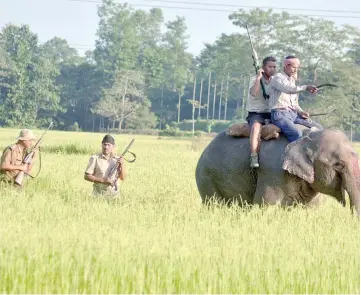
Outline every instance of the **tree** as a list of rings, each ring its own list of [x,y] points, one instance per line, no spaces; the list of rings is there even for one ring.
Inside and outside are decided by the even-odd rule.
[[[78,54],[77,50],[69,46],[67,40],[58,37],[54,37],[46,42],[42,45],[40,47],[41,52],[44,58],[48,58],[59,67],[71,64],[79,64],[84,62],[84,58],[81,58]]]
[[[126,4],[122,4],[116,3],[112,0],[103,0],[98,9],[98,15],[100,19],[99,25],[97,33],[96,47],[94,51],[94,58],[98,66],[105,74],[106,79],[104,87],[110,87],[115,77],[116,72],[123,69],[132,70],[136,70],[138,66],[138,58],[140,47],[136,23],[134,16],[134,10]]]
[[[97,119],[99,122],[99,131],[101,128],[103,123],[102,118],[91,112],[92,107],[101,99],[104,76],[104,72],[99,69],[99,68],[89,60],[78,65],[74,64],[69,64],[61,66],[61,74],[57,77],[56,82],[60,89],[61,106],[67,111],[64,113],[58,113],[57,117],[58,123],[63,128],[67,128],[75,122],[78,122],[82,130],[90,130],[95,131],[95,124]]]
[[[58,89],[54,83],[55,79],[59,72],[53,64],[43,56],[41,51],[38,46],[38,40],[37,35],[31,32],[29,26],[25,26],[6,25],[0,33],[0,37],[3,51],[7,56],[4,60],[11,60],[12,71],[7,73],[9,74],[1,79],[8,82],[6,87],[3,86],[1,93],[1,103],[0,114],[2,123],[11,126],[34,126],[38,123],[39,115],[50,117],[56,114],[59,107],[59,100]]]
[[[270,51],[272,45],[277,44],[278,39],[281,37],[277,35],[275,28],[277,27],[287,28],[290,21],[292,21],[288,13],[284,12],[280,14],[278,13],[274,13],[271,8],[265,11],[258,8],[247,11],[240,8],[238,12],[232,13],[229,17],[233,24],[241,28],[245,33],[246,24],[248,24],[250,33],[256,50],[259,56],[266,56]],[[252,54],[249,52],[249,56]]]
[[[240,105],[240,98],[239,93],[244,87],[242,76],[249,73],[254,70],[252,65],[251,50],[249,43],[248,37],[238,34],[232,34],[230,35],[222,34],[220,38],[215,41],[213,45],[207,43],[205,48],[198,57],[198,61],[201,73],[208,73],[208,81],[210,81],[210,77],[219,81],[226,80],[226,88],[223,84],[222,95],[222,100],[224,96],[224,118],[227,119],[227,113],[229,117],[233,116]],[[232,112],[228,112],[228,108],[232,108]],[[209,110],[207,107],[207,114],[209,114]],[[210,90],[210,83],[208,87]],[[207,97],[207,101],[209,101],[208,96]]]
[[[167,61],[166,62],[166,70],[167,75],[170,79],[169,83],[172,90],[178,94],[178,103],[177,107],[178,111],[177,120],[178,124],[180,122],[181,110],[181,98],[184,92],[185,85],[186,85],[189,79],[188,74],[188,69],[191,64],[191,54],[186,53],[188,36],[186,34],[187,26],[186,28],[185,19],[177,16],[177,20],[166,23],[167,30],[164,37],[164,47],[166,50]]]
[[[118,121],[118,129],[121,130],[124,124],[132,125],[132,121],[136,120],[136,114],[145,114],[147,107],[149,111],[150,104],[144,92],[144,79],[141,73],[137,71],[127,70],[117,72],[115,81],[112,87],[104,90],[104,98],[99,101],[95,106],[93,110],[94,112],[111,120],[113,124],[113,129]],[[146,114],[148,123],[150,114]],[[133,125],[137,125],[134,122]]]
[[[327,116],[317,117],[325,127],[336,126],[345,130],[354,138],[359,129],[359,86],[360,44],[359,29],[351,26],[336,26],[334,22],[302,16],[292,17],[287,13],[276,13],[271,10],[254,9],[247,11],[242,9],[230,15],[229,19],[240,28],[240,33],[223,34],[212,43],[206,44],[200,55],[195,58],[187,52],[187,28],[183,17],[164,23],[162,10],[155,8],[148,11],[134,9],[127,4],[120,4],[112,0],[103,0],[97,12],[100,18],[95,51],[88,50],[83,58],[63,39],[55,37],[40,45],[36,35],[26,26],[7,25],[0,33],[0,124],[10,126],[43,125],[52,117],[58,128],[67,129],[77,121],[83,130],[102,130],[106,128],[153,128],[157,122],[160,129],[167,124],[196,116],[195,111],[198,106],[198,119],[203,118],[209,120],[209,116],[221,119],[244,119],[249,77],[254,74],[252,53],[245,27],[248,24],[260,61],[267,55],[273,55],[281,61],[285,55],[296,54],[301,60],[302,67],[298,84],[312,84],[333,83],[340,85],[337,89],[323,88],[316,96],[305,93],[300,94],[300,104],[311,113],[336,109]],[[195,88],[200,97],[191,96]],[[207,107],[203,116],[200,108]],[[165,24],[165,33],[161,30]]]
[[[9,92],[11,88],[11,86],[15,78],[15,64],[7,53],[4,47],[4,41],[3,41],[1,42],[0,43],[0,101],[5,101],[5,99]],[[0,103],[0,107],[1,109],[1,105]]]

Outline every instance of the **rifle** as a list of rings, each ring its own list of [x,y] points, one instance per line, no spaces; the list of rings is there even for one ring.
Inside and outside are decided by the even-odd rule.
[[[258,60],[258,56],[256,51],[255,51],[251,37],[248,30],[248,26],[246,23],[246,28],[249,38],[252,51],[252,57],[254,62],[253,64],[255,68],[256,74],[257,76],[259,69],[260,71],[260,67],[261,68]],[[269,95],[267,94],[266,93],[264,85],[262,80],[261,78],[260,82],[262,90],[262,92],[264,99],[269,99]]]
[[[313,113],[309,114],[310,118],[312,115],[312,117],[316,116],[320,116],[327,115],[330,113]]]
[[[309,115],[310,117],[319,116],[328,115],[334,111],[335,110],[334,108],[328,111],[329,112],[314,113],[310,113]]]
[[[117,191],[118,190],[117,185],[119,165],[121,164],[117,163],[111,168],[109,175],[111,176],[115,174],[115,176],[113,182],[113,186],[115,187],[115,191]],[[134,137],[120,156],[123,157],[128,153],[132,154],[134,158],[133,160],[128,160],[125,158],[124,158],[128,163],[132,163],[135,162],[136,158],[136,154],[130,151],[130,149],[133,144],[135,140]],[[117,160],[121,157],[115,157],[116,161]]]
[[[22,164],[31,164],[32,161],[35,154],[35,151],[41,142],[43,137],[48,130],[52,127],[53,123],[52,121],[49,126],[43,133],[39,139],[36,143],[32,148],[30,152],[26,155],[22,162]],[[16,185],[22,186],[25,176],[26,175],[32,176],[23,171],[20,171],[17,175],[14,182],[15,182]]]
[[[315,87],[319,89],[324,87],[326,87],[324,86],[333,87],[339,87],[337,85],[329,83],[325,83],[327,84],[322,84]]]

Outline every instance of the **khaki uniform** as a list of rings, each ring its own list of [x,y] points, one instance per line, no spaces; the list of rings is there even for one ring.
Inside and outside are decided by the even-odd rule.
[[[116,164],[117,160],[114,155],[110,155],[110,157],[108,160],[101,152],[92,156],[89,160],[88,166],[85,171],[86,174],[92,175],[96,177],[105,178],[111,177],[110,172]],[[99,183],[93,183],[93,195],[97,196],[102,195],[111,195],[115,196],[119,194],[119,179],[117,179],[117,191],[115,187],[107,184]]]
[[[21,165],[26,152],[26,151],[23,147],[18,144],[14,144],[5,148],[5,149],[1,157],[0,164],[1,165],[5,163],[7,164],[16,165]],[[0,180],[8,182],[13,182],[20,171],[20,170],[5,171],[1,170],[0,171]]]

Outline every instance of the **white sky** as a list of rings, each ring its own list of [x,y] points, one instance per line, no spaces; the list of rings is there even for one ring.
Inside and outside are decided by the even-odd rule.
[[[360,27],[359,11],[360,5],[358,0],[331,1],[327,0],[314,0],[310,2],[304,1],[268,0],[255,0],[251,2],[243,2],[235,0],[178,0],[179,2],[188,2],[189,4],[169,3],[177,0],[166,0],[168,3],[152,0],[129,0],[129,4],[185,7],[228,10],[228,12],[202,11],[191,9],[180,9],[162,8],[165,21],[175,20],[176,15],[185,16],[190,37],[189,42],[189,52],[198,55],[205,43],[211,43],[224,33],[238,32],[238,28],[232,24],[228,18],[229,10],[238,10],[234,7],[202,5],[193,5],[189,3],[208,3],[232,5],[267,6],[280,7],[292,14],[305,14],[335,16],[344,16],[340,17],[327,18],[339,25],[348,24]],[[0,0],[0,28],[8,23],[21,24],[29,24],[32,31],[38,34],[40,42],[44,42],[56,36],[66,39],[72,46],[77,48],[81,54],[86,50],[94,48],[95,36],[99,19],[97,15],[97,3],[81,2],[76,2],[68,0]],[[134,6],[133,8],[149,10],[149,7]],[[358,13],[347,13],[341,11],[353,11]],[[315,11],[317,10],[328,10],[328,12]],[[295,10],[291,9],[305,9],[305,11]],[[274,9],[275,12],[283,11]],[[330,12],[332,10],[340,12]]]

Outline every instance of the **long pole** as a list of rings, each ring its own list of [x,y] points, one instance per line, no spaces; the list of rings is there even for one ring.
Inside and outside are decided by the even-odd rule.
[[[198,115],[198,119],[201,119],[201,105],[202,99],[203,83],[203,78],[202,76],[200,89],[199,100],[199,104]]]
[[[229,73],[228,71],[227,78],[226,88],[225,99],[225,105],[224,116],[224,120],[226,120],[227,111],[228,97],[229,81]]]
[[[220,122],[221,118],[221,110],[222,102],[223,86],[224,79],[222,76],[221,85],[220,95],[219,102],[219,108],[218,119]]]
[[[215,107],[216,93],[217,84],[217,80],[215,80],[214,92],[213,101],[213,107],[212,112],[213,110],[212,116],[212,120],[214,120],[215,111]]]
[[[209,118],[209,113],[210,99],[210,95],[211,79],[211,72],[209,72],[208,90],[207,101],[207,109],[206,118],[207,122]]]
[[[193,100],[192,105],[192,136],[194,136],[194,128],[195,122],[194,118],[195,110],[195,105],[196,101],[195,100],[196,84],[196,75],[194,78],[193,98],[191,99]]]

